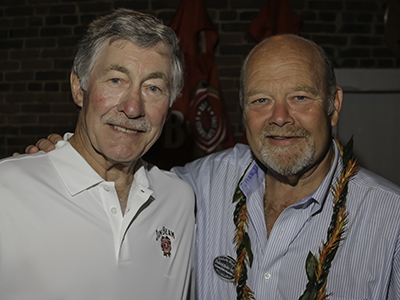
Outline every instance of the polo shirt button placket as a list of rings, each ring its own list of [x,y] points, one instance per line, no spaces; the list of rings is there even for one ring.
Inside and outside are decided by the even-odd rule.
[[[110,212],[114,215],[116,215],[118,211],[116,207],[111,207]]]
[[[118,211],[118,209],[114,206],[113,205],[110,209],[111,214],[113,215],[117,215]],[[102,185],[104,191],[108,192],[106,193],[110,192],[111,188],[106,184]]]

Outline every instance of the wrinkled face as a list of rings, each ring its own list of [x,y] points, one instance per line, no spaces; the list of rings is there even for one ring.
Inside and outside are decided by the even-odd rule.
[[[83,119],[81,129],[85,152],[91,156],[99,154],[108,160],[115,162],[129,163],[138,159],[153,145],[160,135],[167,116],[169,104],[169,84],[171,80],[171,62],[168,55],[163,54],[164,46],[158,45],[150,49],[142,49],[127,41],[117,41],[111,44],[107,42],[100,54],[90,74],[86,92],[81,91],[83,98],[75,96],[75,102],[82,107],[81,115]]]
[[[290,176],[304,172],[319,164],[327,154],[331,137],[331,126],[335,125],[338,119],[337,111],[330,118],[327,114],[328,103],[324,99],[323,78],[322,69],[311,55],[304,55],[301,48],[294,51],[288,51],[279,48],[262,48],[255,52],[250,59],[244,79],[245,95],[245,105],[244,112],[246,130],[248,141],[256,157],[271,170],[283,176]]]

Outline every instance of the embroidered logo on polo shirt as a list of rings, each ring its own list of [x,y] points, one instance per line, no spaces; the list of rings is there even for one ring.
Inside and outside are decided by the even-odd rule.
[[[172,243],[171,239],[175,239],[175,233],[171,230],[164,226],[159,230],[156,229],[156,241],[160,240],[161,242],[161,250],[163,251],[163,255],[166,257],[171,257]]]

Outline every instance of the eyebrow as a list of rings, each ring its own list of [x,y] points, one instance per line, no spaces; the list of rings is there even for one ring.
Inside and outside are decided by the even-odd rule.
[[[146,79],[160,78],[166,81],[168,81],[167,75],[162,72],[154,72],[150,73],[147,77],[146,75]]]
[[[318,91],[313,87],[308,86],[304,85],[300,85],[302,86],[298,86],[293,89],[295,91],[304,91],[312,94],[313,95],[317,96],[318,95]]]
[[[263,90],[257,89],[249,91],[245,94],[245,97],[249,97],[260,93],[263,93]]]
[[[297,92],[302,91],[310,93],[313,95],[317,96],[318,95],[318,91],[313,87],[312,87],[305,85],[301,85],[293,88],[293,91]],[[246,98],[262,93],[266,92],[265,91],[261,89],[253,89],[255,90],[248,91],[245,95]]]
[[[119,65],[114,64],[105,69],[103,73],[105,74],[111,71],[118,71],[122,73],[128,74],[130,73],[129,71],[126,67]]]
[[[145,81],[149,79],[155,79],[159,78],[165,81],[165,82],[169,89],[170,85],[170,83],[168,79],[168,77],[165,73],[156,71],[157,72],[152,72],[147,75],[144,79],[143,81]],[[125,74],[129,75],[130,74],[129,69],[123,66],[114,64],[109,67],[105,69],[103,73],[106,74],[111,71],[118,71]]]
[[[153,72],[149,74],[144,78],[144,82],[145,81],[149,79],[159,79],[157,78],[164,80],[167,86],[170,87],[170,83],[168,79],[168,77],[165,73],[161,72]]]

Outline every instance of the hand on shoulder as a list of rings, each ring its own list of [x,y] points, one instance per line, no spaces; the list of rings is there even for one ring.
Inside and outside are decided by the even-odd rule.
[[[46,151],[44,152],[49,152],[55,149],[55,144],[60,140],[62,140],[62,136],[58,134],[55,133],[51,134],[46,138],[43,138],[39,140],[36,144],[37,145],[30,145],[26,147],[25,152],[27,154],[33,154],[38,152],[41,150]],[[16,152],[12,155],[15,156],[20,155],[20,153]]]

